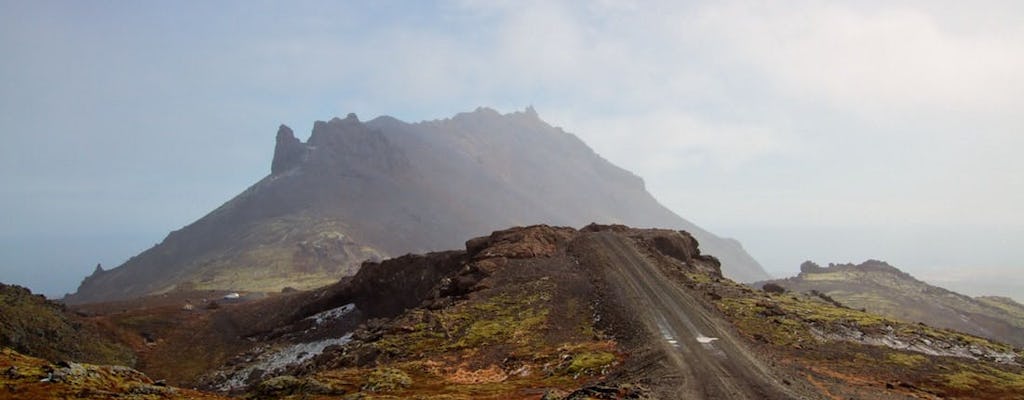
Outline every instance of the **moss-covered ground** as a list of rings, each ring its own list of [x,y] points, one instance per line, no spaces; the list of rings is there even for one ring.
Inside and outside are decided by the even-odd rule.
[[[12,348],[21,353],[55,361],[64,360],[133,366],[136,359],[129,348],[103,336],[94,324],[69,311],[62,305],[33,294],[23,287],[0,284],[0,346]]]
[[[1021,365],[950,356],[935,356],[883,346],[863,344],[854,340],[844,341],[824,335],[830,332],[858,332],[865,335],[889,336],[906,340],[911,338],[932,342],[940,341],[968,347],[982,347],[996,352],[1017,353],[1016,363],[1024,362],[1024,352],[1011,346],[958,332],[895,320],[870,313],[831,304],[824,297],[812,294],[770,294],[729,282],[715,283],[715,305],[732,320],[740,333],[770,349],[781,351],[797,363],[828,377],[842,377],[859,382],[872,382],[915,395],[957,398],[1000,399],[1024,399],[1024,369]],[[711,290],[711,284],[703,285],[706,290]]]
[[[212,394],[171,387],[155,382],[141,373],[125,367],[70,363],[54,363],[41,359],[24,355],[10,349],[5,348],[0,351],[0,392],[0,398],[9,399],[131,399],[135,400],[182,399],[211,400],[225,398]]]
[[[502,285],[500,290],[483,290],[468,299],[438,310],[416,309],[404,314],[392,324],[393,329],[371,344],[381,353],[375,365],[325,370],[306,378],[330,388],[327,392],[359,393],[360,398],[486,399],[535,398],[549,389],[570,390],[599,379],[623,358],[614,342],[604,338],[591,322],[587,310],[581,309],[586,300],[564,294],[552,279],[541,278],[527,282]],[[301,395],[311,399],[318,396],[307,391]],[[294,394],[282,398],[299,398]]]

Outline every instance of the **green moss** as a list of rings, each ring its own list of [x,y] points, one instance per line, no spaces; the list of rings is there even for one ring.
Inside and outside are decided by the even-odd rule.
[[[578,387],[584,376],[601,374],[617,360],[615,342],[594,340],[601,335],[593,328],[587,304],[578,297],[555,297],[556,287],[552,279],[540,279],[516,284],[502,284],[500,288],[476,292],[468,299],[434,310],[420,309],[408,311],[392,323],[396,327],[371,344],[383,353],[376,361],[384,372],[361,370],[338,370],[320,374],[317,378],[373,398],[447,398],[456,399],[507,398],[509,393],[519,393],[524,389]],[[407,387],[383,384],[392,380],[388,368],[403,371],[412,381]],[[507,359],[521,363],[525,373],[513,373],[501,364]],[[480,372],[495,367],[504,369],[498,372]],[[466,381],[467,373],[472,374],[474,382]],[[549,321],[559,317],[559,327]],[[487,377],[479,382],[477,373]]]
[[[887,357],[888,362],[907,367],[916,367],[928,361],[928,358],[922,355],[917,354],[895,353],[890,353]]]
[[[975,337],[914,324],[902,323],[876,314],[843,307],[838,307],[816,298],[802,295],[785,294],[773,296],[769,299],[751,296],[725,298],[718,302],[719,308],[733,319],[740,329],[752,335],[757,335],[772,343],[785,345],[810,339],[808,324],[826,330],[831,327],[844,326],[857,328],[867,331],[893,328],[900,334],[914,334],[952,341],[975,344],[998,350],[1009,350],[1006,346]]]
[[[691,281],[697,283],[709,283],[713,282],[712,277],[705,273],[692,272],[688,272],[684,275]]]
[[[787,315],[776,316],[765,318],[764,313],[769,310],[760,299],[752,297],[743,297],[741,298],[727,298],[719,302],[719,308],[733,319],[735,324],[743,331],[755,337],[759,340],[780,346],[798,346],[814,340],[804,323],[794,315],[790,315],[787,309]],[[786,298],[786,296],[774,296],[773,299]]]
[[[955,396],[965,395],[976,398],[1024,399],[1024,374],[1019,369],[1014,372],[999,369],[980,363],[960,363],[952,367],[957,372],[941,375],[936,389]]]
[[[917,337],[965,346],[977,346],[1001,352],[1019,352],[1009,346],[966,334],[919,324],[911,324],[861,311],[833,305],[812,296],[791,294],[768,296],[750,293],[738,285],[725,281],[716,291],[723,297],[715,301],[718,308],[733,321],[740,332],[758,341],[775,346],[799,348],[798,356],[841,371],[856,371],[884,376],[896,376],[904,382],[910,382],[922,390],[950,397],[1014,399],[1024,400],[1024,370],[1015,365],[998,365],[985,361],[971,361],[946,357],[934,357],[855,343],[824,343],[811,332],[815,329],[825,332],[835,329],[840,332],[852,327],[871,335],[894,333],[897,337]]]
[[[459,346],[464,347],[472,347],[495,342],[509,334],[510,327],[506,323],[511,321],[490,320],[474,322],[467,331],[465,336],[460,341]]]
[[[611,353],[598,351],[579,354],[574,356],[568,368],[569,374],[599,374],[606,367],[610,365],[616,360],[616,356]]]
[[[99,329],[85,320],[67,311],[64,306],[38,295],[34,295],[27,289],[16,286],[0,284],[0,346],[9,347],[27,355],[53,360],[68,360],[106,364],[133,365],[136,359],[130,349],[104,336]]]
[[[526,309],[510,315],[505,313],[499,313],[493,318],[473,322],[460,339],[456,341],[452,348],[469,348],[498,343],[524,344],[535,329],[542,327],[546,321],[547,310]]]
[[[859,273],[852,271],[832,271],[830,272],[826,272],[807,274],[802,275],[803,280],[808,281],[847,281],[857,279],[860,275]]]
[[[409,375],[400,369],[382,367],[372,370],[367,377],[367,382],[363,387],[364,390],[375,392],[390,392],[409,387],[413,382]]]
[[[515,287],[513,293],[504,293],[476,302],[466,302],[438,311],[414,311],[403,317],[407,328],[401,332],[386,335],[374,344],[385,353],[395,356],[406,356],[475,348],[482,346],[502,344],[528,348],[540,340],[548,319],[552,287],[551,283],[536,282]]]
[[[981,377],[976,373],[968,371],[953,373],[946,376],[946,382],[949,387],[961,391],[968,391],[979,385],[982,381]]]

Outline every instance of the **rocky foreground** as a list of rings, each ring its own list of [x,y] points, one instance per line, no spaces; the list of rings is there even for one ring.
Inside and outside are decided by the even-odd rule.
[[[505,230],[468,241],[464,250],[412,255],[365,264],[355,276],[317,290],[288,293],[249,301],[196,301],[210,293],[186,292],[122,303],[76,308],[85,320],[108,328],[111,335],[128,340],[138,359],[133,367],[172,386],[201,388],[204,395],[272,399],[362,398],[487,399],[621,399],[626,398],[747,399],[888,399],[937,398],[1024,399],[1024,360],[1020,349],[970,335],[897,320],[846,307],[824,294],[800,294],[762,291],[724,279],[717,259],[701,253],[695,239],[686,232],[593,225],[581,229],[535,226]],[[190,309],[163,301],[187,299],[200,306]],[[0,376],[0,384],[26,384]],[[56,388],[69,383],[49,381]]]

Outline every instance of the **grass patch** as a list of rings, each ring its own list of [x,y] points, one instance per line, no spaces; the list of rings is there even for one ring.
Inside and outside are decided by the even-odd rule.
[[[922,355],[917,354],[897,353],[889,353],[886,360],[891,363],[906,367],[916,367],[927,362],[928,358]]]
[[[960,364],[963,370],[944,375],[941,382],[949,394],[956,395],[967,395],[990,398],[1013,399],[1024,399],[1024,376],[1020,373],[1009,372],[983,365],[968,366]]]

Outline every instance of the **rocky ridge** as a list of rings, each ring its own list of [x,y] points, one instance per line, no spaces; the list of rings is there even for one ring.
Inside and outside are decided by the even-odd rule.
[[[1024,346],[1024,307],[1010,299],[985,297],[974,298],[928,284],[882,261],[870,260],[860,264],[833,264],[823,268],[809,261],[802,264],[800,274],[795,277],[758,283],[762,285],[772,283],[794,292],[815,292],[824,294],[843,305],[910,322],[920,322],[933,326],[957,330],[1019,346]]]

